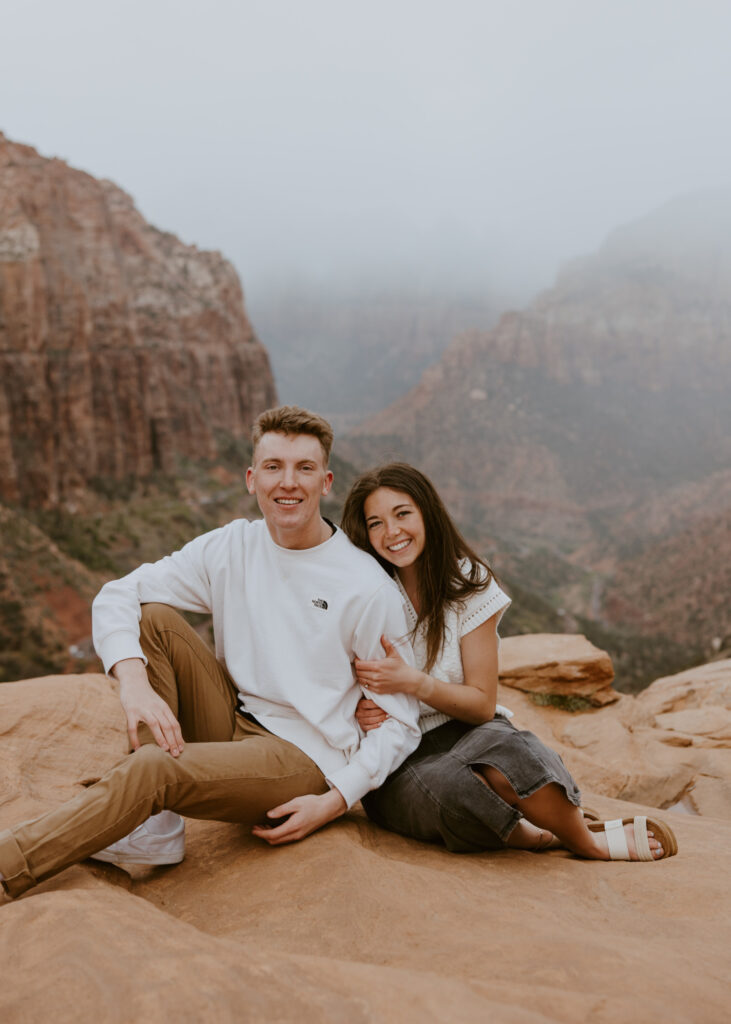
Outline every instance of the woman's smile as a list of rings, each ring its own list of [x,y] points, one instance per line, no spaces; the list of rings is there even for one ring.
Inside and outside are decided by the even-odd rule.
[[[380,487],[367,497],[364,503],[364,511],[369,540],[375,552],[383,558],[399,568],[404,568],[413,564],[421,555],[425,546],[425,529],[422,514],[412,498],[408,494],[385,487]]]

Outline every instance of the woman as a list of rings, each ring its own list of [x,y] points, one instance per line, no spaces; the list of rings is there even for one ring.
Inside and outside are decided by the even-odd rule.
[[[668,826],[642,816],[604,824],[587,824],[581,810],[579,790],[559,757],[530,732],[516,730],[509,720],[511,713],[496,703],[498,675],[498,622],[510,601],[498,585],[487,564],[474,553],[457,530],[430,480],[408,464],[395,463],[364,473],[353,485],[344,506],[342,527],[356,545],[374,555],[395,580],[404,598],[417,668],[405,663],[397,649],[398,638],[383,638],[384,660],[355,662],[359,682],[374,694],[404,692],[421,700],[421,745],[381,787],[362,800],[369,816],[383,827],[420,840],[443,842],[451,851],[464,852],[510,847],[535,851],[560,846],[589,859],[655,860],[677,853],[677,841]],[[358,720],[365,730],[378,727],[386,714],[367,698],[359,703]]]

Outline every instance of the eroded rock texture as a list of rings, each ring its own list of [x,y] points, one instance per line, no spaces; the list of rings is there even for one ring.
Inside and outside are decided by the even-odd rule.
[[[277,401],[267,353],[256,337],[245,312],[241,287],[235,269],[218,253],[204,252],[150,226],[135,208],[132,199],[110,181],[100,181],[59,161],[42,158],[33,148],[13,143],[0,134],[0,501],[51,505],[75,495],[95,476],[120,480],[173,469],[177,457],[213,458],[223,437],[245,437],[254,416]]]
[[[614,672],[611,660],[607,653],[598,649],[582,635],[534,634],[503,638],[500,654],[500,684],[533,694],[583,698],[596,707],[618,700],[618,694],[612,687]]]

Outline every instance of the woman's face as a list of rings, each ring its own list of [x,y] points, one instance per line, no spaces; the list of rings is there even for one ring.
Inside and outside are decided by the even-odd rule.
[[[364,503],[364,514],[369,539],[373,548],[378,555],[398,568],[403,568],[413,565],[424,551],[426,541],[424,521],[421,512],[412,498],[404,492],[385,487],[381,487],[368,496]]]

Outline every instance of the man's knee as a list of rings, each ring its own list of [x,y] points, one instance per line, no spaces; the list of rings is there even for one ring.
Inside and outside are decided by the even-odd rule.
[[[130,755],[125,763],[129,772],[157,784],[174,781],[178,774],[178,767],[176,759],[168,752],[164,750],[155,743],[146,743]]]

